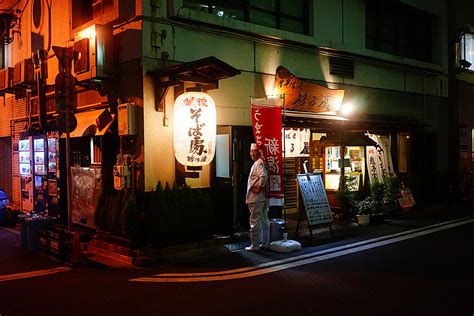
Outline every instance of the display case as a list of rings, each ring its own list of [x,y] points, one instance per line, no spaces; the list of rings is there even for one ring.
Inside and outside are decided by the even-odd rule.
[[[353,184],[350,189],[355,191],[359,190],[364,181],[365,171],[365,159],[364,146],[330,146],[325,148],[325,165],[324,180],[326,190],[331,190],[336,191],[339,187],[342,169],[344,167],[344,175],[352,178],[351,184]],[[342,155],[342,149],[344,152]]]

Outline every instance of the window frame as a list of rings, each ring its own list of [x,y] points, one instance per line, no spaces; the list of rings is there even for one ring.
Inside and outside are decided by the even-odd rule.
[[[258,6],[250,4],[250,0],[231,0],[227,1],[213,0],[202,0],[203,5],[207,5],[207,9],[206,13],[216,15],[215,8],[219,6],[225,8],[226,5],[242,10],[243,19],[234,19],[236,20],[262,26],[303,35],[307,36],[310,35],[310,25],[309,10],[305,10],[304,7],[309,7],[310,1],[308,0],[302,0],[301,4],[303,9],[301,17],[282,12],[281,0],[275,0],[275,10],[268,9]],[[251,15],[252,11],[272,16],[275,20],[275,27],[269,26],[262,23],[257,23],[251,19]],[[299,32],[282,28],[282,21],[286,19],[290,21],[301,22],[302,32]],[[183,0],[182,6],[190,10],[200,11],[186,6]]]

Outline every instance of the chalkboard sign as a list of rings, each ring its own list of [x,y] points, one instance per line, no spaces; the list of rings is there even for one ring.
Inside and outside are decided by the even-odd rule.
[[[312,173],[310,174],[298,174],[297,177],[301,195],[303,199],[308,221],[310,226],[324,224],[330,224],[333,220],[325,189],[322,180],[321,173]]]

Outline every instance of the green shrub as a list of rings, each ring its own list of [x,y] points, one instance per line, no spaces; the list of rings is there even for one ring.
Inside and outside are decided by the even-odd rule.
[[[341,211],[344,217],[348,218],[353,216],[356,214],[353,214],[354,202],[357,194],[356,187],[356,179],[355,177],[344,175],[344,182],[340,186],[336,193],[336,197],[337,197],[341,204]]]

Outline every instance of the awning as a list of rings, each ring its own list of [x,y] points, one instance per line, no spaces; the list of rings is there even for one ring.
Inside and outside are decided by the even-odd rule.
[[[106,109],[102,109],[100,110],[94,110],[76,113],[75,112],[75,116],[77,120],[77,126],[75,130],[70,133],[70,137],[83,137],[102,136],[108,131],[114,120],[116,114],[112,114]],[[66,135],[64,132],[61,137],[65,137]]]
[[[337,115],[309,113],[309,112],[290,111],[286,110],[283,119],[284,127],[303,128],[310,128],[317,131],[324,132],[367,132],[383,134],[388,133],[402,131],[415,131],[423,129],[425,125],[421,124],[418,120],[412,117],[398,116],[371,115],[367,114],[350,115],[346,118]]]
[[[322,136],[319,143],[323,146],[379,146],[376,142],[364,134],[362,133],[336,133],[325,136]]]
[[[189,82],[201,87],[203,91],[206,91],[219,88],[218,87],[219,80],[229,78],[240,74],[239,70],[219,59],[213,56],[181,64],[174,65],[166,68],[158,68],[148,71],[147,74],[151,76],[155,83],[155,109],[162,112],[163,100],[169,87],[179,85],[185,82]]]

